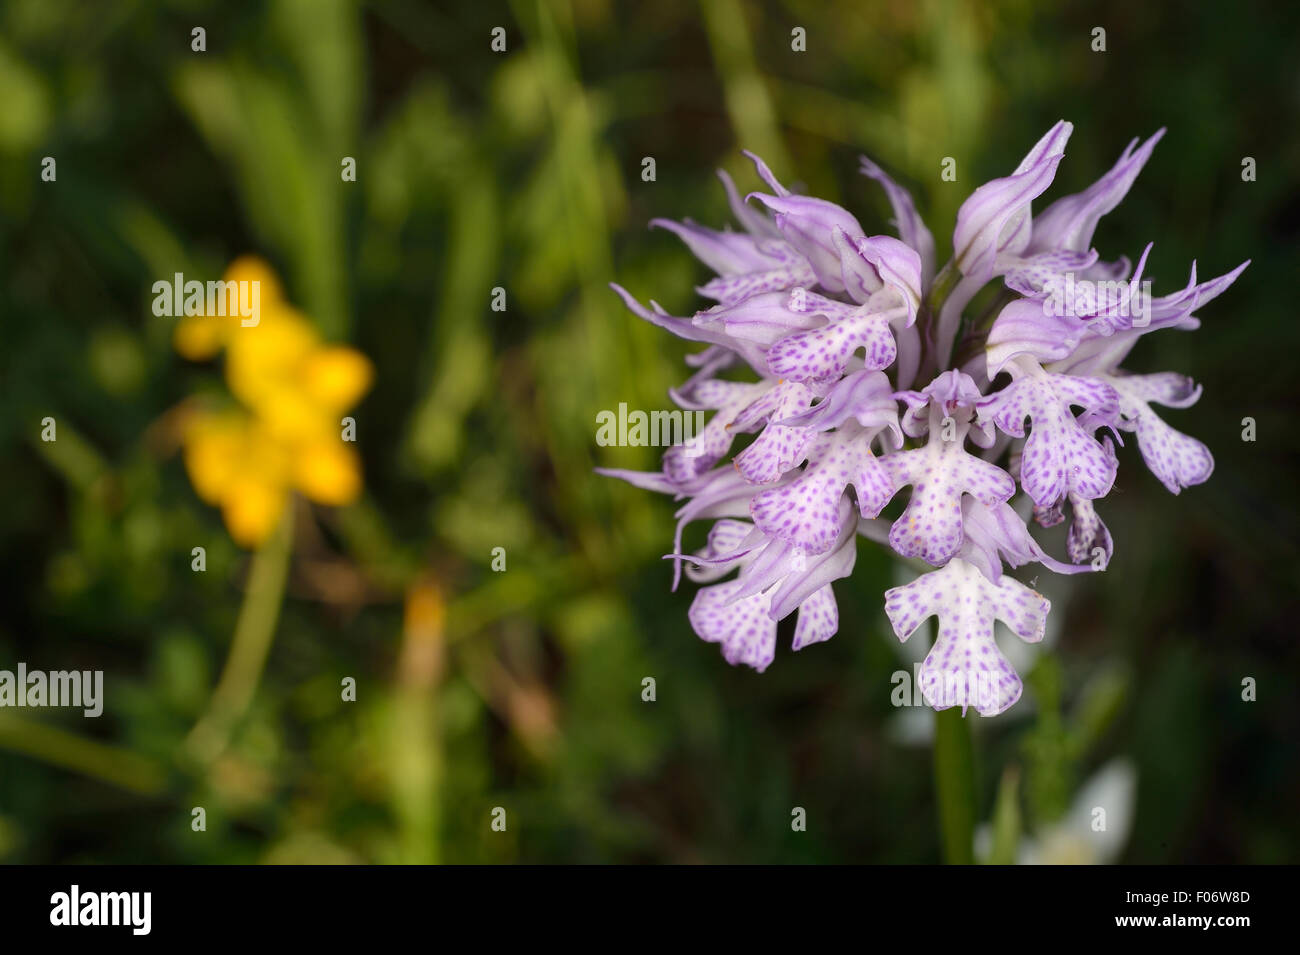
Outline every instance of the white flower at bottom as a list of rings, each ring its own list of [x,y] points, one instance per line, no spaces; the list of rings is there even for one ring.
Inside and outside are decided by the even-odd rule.
[[[1107,763],[1081,787],[1070,807],[1060,819],[1037,830],[1034,835],[1022,837],[1017,850],[1017,865],[1110,865],[1118,860],[1129,838],[1135,813],[1137,772],[1128,760],[1120,758]],[[980,827],[975,836],[975,853],[978,858],[988,858],[993,844],[993,828],[987,824]]]

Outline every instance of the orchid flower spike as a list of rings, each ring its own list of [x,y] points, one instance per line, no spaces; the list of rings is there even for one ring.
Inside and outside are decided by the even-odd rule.
[[[1114,545],[1097,507],[1115,486],[1122,433],[1133,433],[1146,466],[1172,494],[1210,478],[1214,460],[1205,445],[1165,424],[1152,405],[1181,409],[1197,401],[1201,388],[1178,373],[1132,374],[1119,367],[1140,337],[1158,329],[1198,327],[1194,312],[1228,288],[1249,262],[1204,283],[1192,275],[1183,290],[1152,300],[1144,271],[1149,245],[1134,268],[1127,257],[1104,262],[1091,246],[1098,220],[1121,202],[1165,131],[1128,145],[1113,168],[1092,186],[1034,213],[1033,206],[1051,185],[1073,127],[1063,120],[1050,129],[1010,175],[977,187],[957,213],[951,261],[936,270],[935,242],[907,192],[865,157],[861,171],[884,187],[900,237],[867,234],[853,214],[830,202],[790,192],[757,157],[748,154],[767,190],[742,196],[728,175],[719,173],[740,231],[662,220],[652,223],[676,234],[716,275],[698,289],[712,304],[689,316],[675,316],[614,286],[632,313],[706,349],[687,360],[698,371],[671,395],[681,407],[713,416],[691,445],[668,448],[661,472],[602,471],[682,500],[672,560],[700,588],[687,616],[700,639],[719,644],[726,661],[764,671],[776,656],[778,621],[796,612],[793,650],[832,638],[839,625],[834,585],[851,575],[859,536],[874,540],[929,570],[884,594],[884,611],[900,641],[933,615],[939,634],[920,671],[920,687],[928,705],[994,716],[1018,701],[1023,683],[994,640],[996,620],[1028,643],[1041,640],[1051,603],[1005,571],[1034,562],[1060,575],[1105,570]],[[1030,534],[1030,520],[1046,527],[1066,520],[1070,520],[1064,560],[1050,556]],[[1004,306],[985,319],[966,320],[965,309],[990,281],[1002,284]],[[701,518],[714,520],[703,551],[682,554],[682,528]],[[904,492],[907,498],[892,521],[880,516]],[[748,366],[744,378],[721,375]]]

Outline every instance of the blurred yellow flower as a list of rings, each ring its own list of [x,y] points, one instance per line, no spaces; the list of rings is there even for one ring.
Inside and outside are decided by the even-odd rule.
[[[200,361],[213,358],[227,342],[231,333],[240,329],[241,317],[233,312],[222,316],[201,314],[182,316],[175,327],[173,342],[178,353],[191,360]],[[242,256],[231,262],[222,278],[222,282],[259,282],[260,308],[263,313],[274,314],[286,305],[283,299],[283,290],[277,277],[265,261],[255,256]]]
[[[225,281],[258,280],[262,283],[261,321],[255,326],[241,326],[238,317],[187,316],[178,323],[174,341],[177,351],[191,359],[209,358],[226,347],[226,381],[243,408],[229,411],[194,410],[187,416],[182,438],[186,469],[200,498],[220,508],[233,539],[242,546],[254,548],[266,540],[279,521],[291,491],[296,490],[315,502],[331,506],[347,505],[359,496],[362,484],[359,456],[350,442],[344,441],[341,417],[370,387],[374,369],[366,357],[352,348],[325,344],[306,318],[284,301],[275,275],[261,259],[245,257],[229,266]]]

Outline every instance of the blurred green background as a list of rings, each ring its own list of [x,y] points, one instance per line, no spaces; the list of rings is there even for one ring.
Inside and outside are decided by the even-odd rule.
[[[1113,795],[1124,830],[1110,857],[1130,862],[1296,862],[1300,857],[1296,387],[1300,326],[1288,303],[1300,230],[1300,14],[1278,3],[1211,4],[898,2],[420,3],[5,0],[0,6],[0,221],[4,599],[0,668],[103,669],[107,704],[98,721],[67,710],[0,710],[0,862],[926,862],[939,860],[927,709],[892,707],[893,672],[910,668],[882,614],[882,590],[904,579],[881,549],[863,543],[853,578],[837,586],[842,626],[833,641],[792,656],[786,621],[776,662],[764,676],[729,667],[686,623],[692,586],[670,594],[671,501],[593,475],[593,466],[655,468],[655,449],[596,447],[595,414],[605,408],[665,408],[689,347],[625,313],[607,282],[689,314],[705,272],[670,234],[645,230],[653,216],[726,221],[717,166],[755,187],[740,148],[759,151],[783,180],[848,206],[870,232],[890,232],[886,200],[855,168],[865,152],[911,188],[945,258],[956,207],[982,181],[1005,174],[1057,118],[1076,125],[1050,197],[1081,189],[1108,169],[1130,138],[1170,128],[1124,204],[1102,222],[1095,242],[1106,259],[1156,241],[1148,271],[1158,295],[1183,287],[1192,258],[1205,278],[1254,259],[1235,287],[1203,311],[1200,332],[1152,336],[1134,352],[1135,371],[1184,370],[1205,385],[1200,405],[1165,419],[1208,443],[1219,463],[1211,483],[1170,497],[1127,447],[1117,488],[1100,509],[1117,543],[1108,574],[1040,584],[1055,602],[1047,644],[1024,655],[1027,694],[1008,715],[976,724],[977,813],[1007,839],[1048,842],[1099,767],[1128,765],[1136,796]],[[172,319],[152,316],[150,285],[176,271],[211,279],[244,252],[266,257],[327,340],[352,343],[376,364],[376,384],[355,411],[367,490],[355,507],[299,512],[285,602],[257,694],[221,754],[195,761],[182,748],[225,663],[250,562],[189,484],[167,422],[187,396],[222,390],[220,363],[190,364],[171,350]],[[193,546],[207,547],[208,572],[190,571]],[[340,181],[341,157],[356,157],[357,182]],[[39,440],[44,416],[57,418],[58,442]],[[57,158],[57,182],[40,181],[43,156]],[[957,183],[938,176],[945,156],[957,158]],[[492,807],[507,809],[507,831],[491,831]],[[207,52],[191,51],[193,27],[206,28]],[[489,308],[494,286],[507,289],[507,311]],[[807,810],[807,832],[792,831],[792,808]],[[791,51],[793,28],[806,29],[807,52]],[[357,702],[339,699],[347,676],[357,679]],[[642,702],[642,678],[656,678],[657,700]],[[493,27],[506,29],[506,52],[490,49]],[[1256,419],[1258,440],[1242,441],[1242,418]],[[1241,701],[1244,678],[1257,680],[1257,702]],[[190,828],[195,806],[207,810],[207,831]]]

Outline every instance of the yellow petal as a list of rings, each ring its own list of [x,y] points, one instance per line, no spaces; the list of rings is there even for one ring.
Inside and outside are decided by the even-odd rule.
[[[184,462],[191,481],[199,497],[211,504],[220,503],[239,467],[239,462],[244,455],[246,422],[241,415],[200,412],[194,415],[186,425],[182,440]]]
[[[272,320],[263,320],[258,326],[233,328],[229,339],[226,369],[226,377],[232,392],[245,403],[254,408],[273,399],[285,390],[296,386],[302,363],[317,345],[319,340],[315,330],[304,320],[286,308]]]
[[[225,281],[255,281],[259,283],[260,304],[262,309],[283,301],[284,297],[283,289],[274,271],[266,261],[254,255],[245,255],[237,258],[230,263],[223,277]]]
[[[275,528],[283,512],[288,492],[282,485],[260,479],[259,475],[241,475],[231,486],[222,506],[223,517],[231,535],[237,544],[253,550],[263,543]]]
[[[329,506],[340,506],[353,502],[359,496],[362,486],[359,454],[337,436],[327,437],[302,447],[294,458],[294,484],[311,500]]]
[[[373,366],[367,357],[354,349],[343,346],[327,346],[315,350],[307,357],[302,369],[302,381],[304,389],[318,404],[332,412],[344,410],[354,404],[369,388],[373,378]]]
[[[220,319],[214,319],[203,316],[184,316],[176,324],[173,335],[173,344],[177,352],[185,358],[194,361],[201,361],[209,359],[216,355],[224,343],[228,324]]]
[[[253,404],[259,421],[269,439],[291,451],[300,445],[318,440],[324,435],[340,433],[338,422],[333,415],[326,414],[298,388],[279,386],[261,390]]]
[[[177,352],[187,359],[198,361],[210,359],[226,344],[233,330],[242,326],[238,309],[227,302],[221,304],[226,315],[187,315],[178,320],[172,340]],[[262,319],[275,315],[284,308],[283,290],[276,275],[265,261],[254,256],[242,256],[229,264],[222,281],[258,282],[258,311]],[[236,292],[235,302],[241,300]]]

